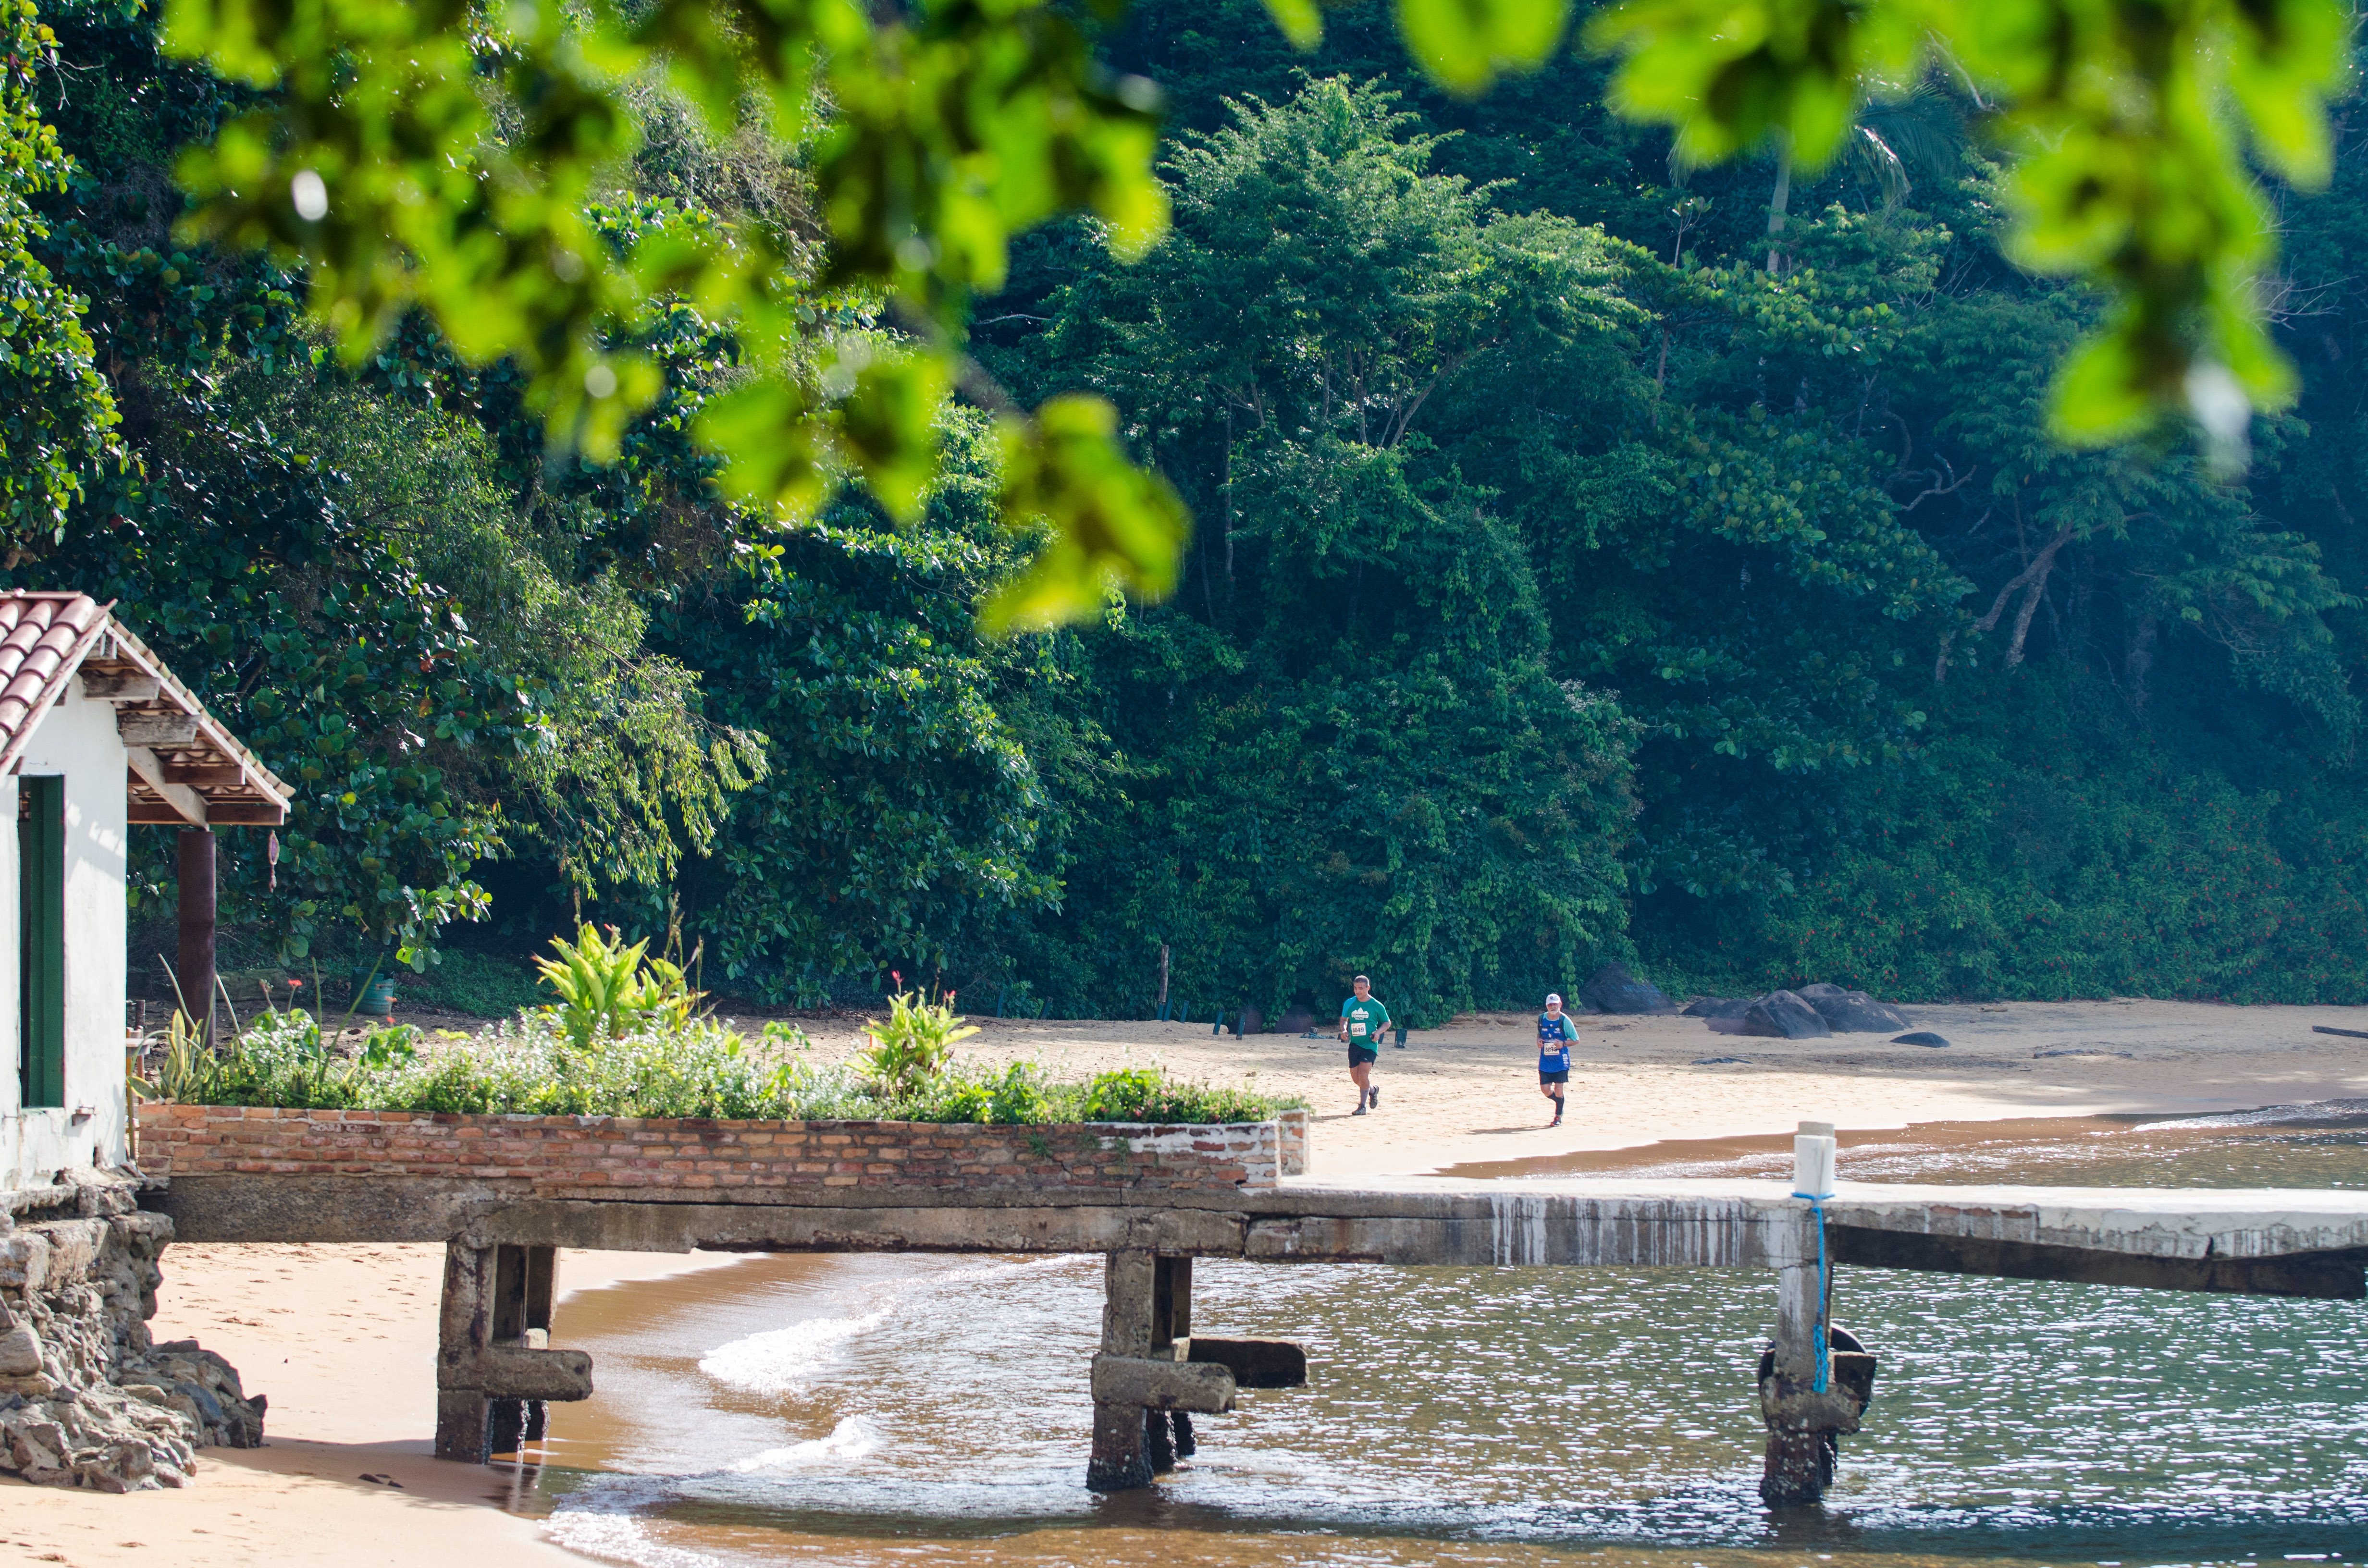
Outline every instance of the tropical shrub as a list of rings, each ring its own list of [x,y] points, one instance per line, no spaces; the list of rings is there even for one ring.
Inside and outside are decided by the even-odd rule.
[[[558,958],[535,960],[537,970],[561,1001],[546,1009],[578,1050],[586,1049],[597,1037],[620,1035],[653,1021],[684,1028],[703,994],[690,989],[680,967],[662,958],[645,958],[648,938],[626,946],[613,926],[605,940],[594,926],[583,925],[574,944],[560,937],[551,940]]]
[[[908,1096],[942,1071],[950,1060],[953,1043],[981,1032],[952,1013],[951,993],[941,1002],[924,1002],[916,992],[892,995],[889,1019],[865,1021],[873,1046],[861,1059],[864,1070],[892,1099]]]
[[[273,1105],[301,1108],[347,1108],[364,1106],[370,1084],[413,1062],[422,1031],[407,1024],[369,1028],[350,1057],[324,1046],[321,1017],[297,1009],[267,1009],[245,1029],[217,1049],[208,1050],[186,1014],[176,1012],[171,1019],[155,1076],[130,1080],[135,1095],[184,1103]]]

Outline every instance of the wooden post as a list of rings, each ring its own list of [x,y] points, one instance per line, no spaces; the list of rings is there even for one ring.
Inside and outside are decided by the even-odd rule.
[[[1770,1506],[1818,1502],[1831,1481],[1835,1441],[1831,1433],[1796,1415],[1801,1394],[1813,1391],[1819,1367],[1818,1341],[1827,1331],[1830,1299],[1830,1269],[1820,1266],[1821,1218],[1816,1210],[1805,1208],[1770,1219],[1778,1278],[1776,1327],[1769,1353],[1763,1359],[1760,1387],[1763,1418],[1768,1427],[1760,1493]],[[1793,1196],[1823,1198],[1831,1195],[1834,1143],[1832,1124],[1802,1122],[1797,1138]]]
[[[1102,1351],[1107,1355],[1146,1358],[1152,1348],[1155,1284],[1158,1261],[1150,1251],[1132,1249],[1107,1254]],[[1087,1473],[1087,1487],[1102,1493],[1149,1485],[1153,1473],[1146,1449],[1146,1417],[1142,1405],[1096,1401],[1095,1425]]]
[[[217,895],[215,838],[208,829],[195,828],[182,830],[177,836],[177,977],[183,1004],[205,1044],[212,1044],[215,999]]]
[[[1769,1403],[1765,1391],[1771,1380],[1777,1389],[1806,1389],[1812,1386],[1817,1367],[1814,1334],[1826,1324],[1829,1295],[1821,1286],[1813,1217],[1805,1211],[1790,1226],[1791,1256],[1779,1265],[1776,1327],[1763,1381],[1763,1415]],[[1770,1423],[1759,1492],[1771,1506],[1819,1501],[1831,1477],[1825,1434]]]

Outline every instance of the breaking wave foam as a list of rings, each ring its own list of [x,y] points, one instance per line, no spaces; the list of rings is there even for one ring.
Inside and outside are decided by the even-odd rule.
[[[728,1468],[736,1472],[790,1470],[829,1460],[859,1459],[878,1450],[882,1444],[878,1433],[860,1416],[841,1418],[828,1436],[767,1450],[734,1463]]]
[[[888,1321],[888,1310],[884,1308],[860,1316],[814,1319],[729,1342],[710,1353],[699,1362],[701,1372],[736,1388],[758,1393],[788,1393],[804,1389],[838,1357],[847,1343]]]
[[[660,1501],[673,1490],[666,1477],[614,1477],[602,1479],[563,1499],[543,1524],[547,1537],[562,1548],[588,1557],[631,1564],[635,1568],[718,1568],[723,1559],[661,1542],[636,1511]]]

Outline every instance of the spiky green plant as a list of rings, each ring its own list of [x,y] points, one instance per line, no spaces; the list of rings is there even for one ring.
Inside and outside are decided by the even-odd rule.
[[[650,1022],[668,1023],[678,1028],[688,1024],[704,994],[690,988],[680,967],[664,959],[647,957],[648,938],[627,945],[613,926],[605,938],[597,927],[586,923],[574,942],[555,936],[551,944],[558,957],[536,959],[536,967],[560,1001],[544,1008],[577,1050],[587,1050],[597,1037],[617,1038]]]

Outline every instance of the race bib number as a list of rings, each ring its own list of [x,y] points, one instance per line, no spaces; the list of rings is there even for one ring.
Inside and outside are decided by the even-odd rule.
[[[1364,1021],[1359,1020],[1352,1023],[1351,1029],[1352,1034],[1360,1036],[1366,1034],[1368,1026]]]

